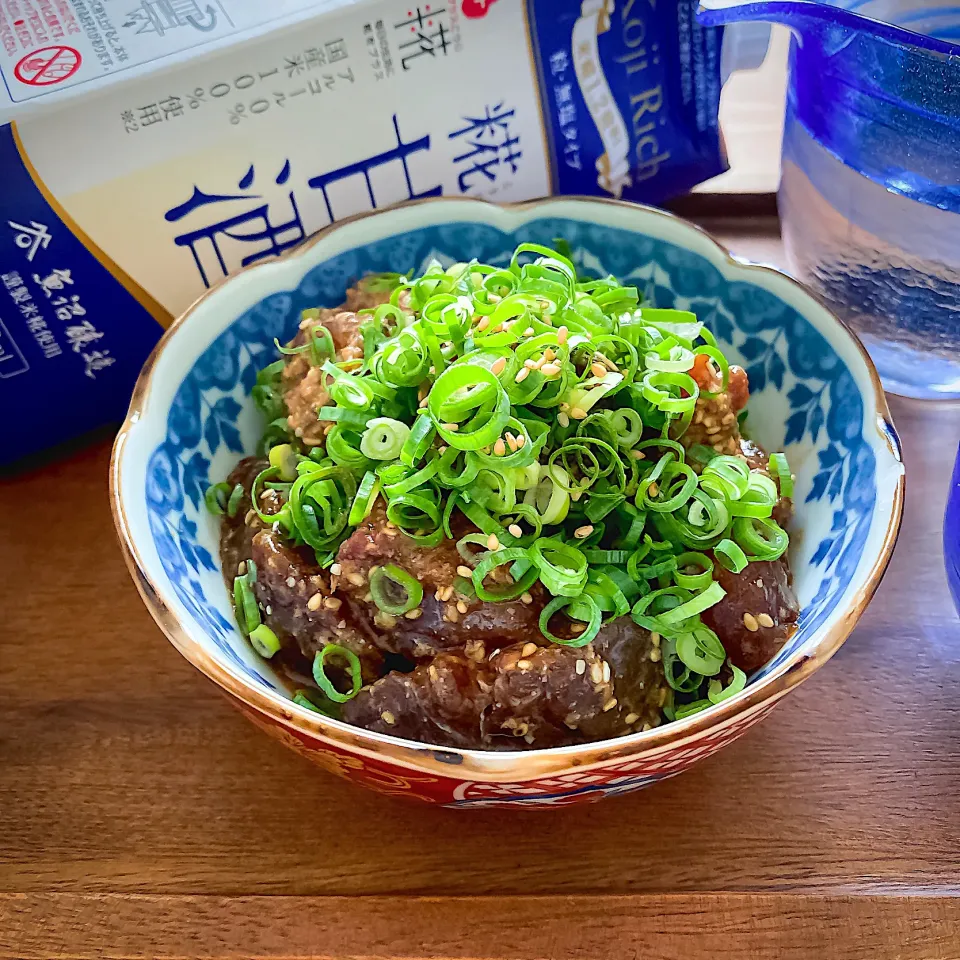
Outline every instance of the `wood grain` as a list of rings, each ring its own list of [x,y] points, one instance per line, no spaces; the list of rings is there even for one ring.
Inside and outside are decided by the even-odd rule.
[[[786,956],[878,956],[902,923],[910,944],[893,957],[940,957],[947,933],[960,943],[953,897],[960,891],[960,628],[947,594],[939,539],[949,474],[960,436],[960,407],[891,400],[905,450],[908,478],[904,527],[890,570],[861,623],[835,659],[744,738],[682,777],[600,805],[541,812],[445,811],[383,798],[327,776],[253,728],[166,642],[140,603],[115,543],[105,490],[109,447],[104,441],[52,465],[0,481],[0,610],[0,894],[0,956],[41,956],[41,923],[58,931],[47,955],[94,956],[82,917],[99,917],[121,956],[232,956],[239,950],[244,915],[269,916],[275,938],[250,946],[250,955],[279,956],[289,921],[289,956],[566,956],[570,944],[546,933],[562,922],[566,905],[609,926],[610,949],[596,956],[646,956],[646,927],[662,915],[689,931],[701,923],[700,952],[680,951],[687,934],[669,940],[687,959],[731,953],[730,932],[789,948],[788,925],[804,945],[826,924],[858,931],[850,953],[782,953]],[[394,952],[359,929],[373,898],[400,926],[403,910],[427,911],[410,896],[469,897],[442,921],[465,938],[455,948],[424,920],[414,927],[432,948],[401,940]],[[749,234],[728,231],[725,240],[739,252],[766,261],[781,256],[775,232],[763,223]],[[298,910],[318,924],[331,910],[341,926],[321,950]],[[477,940],[485,903],[508,927],[491,940]],[[207,910],[220,931],[190,945],[190,923],[203,925]],[[509,941],[514,905],[526,939]]]
[[[470,960],[495,957],[507,960],[685,960],[706,955],[716,960],[751,960],[770,956],[783,960],[872,960],[887,955],[903,960],[955,960],[960,954],[960,901],[953,898],[907,899],[873,896],[828,899],[812,896],[696,894],[692,895],[483,898],[343,897],[202,897],[87,895],[0,895],[0,960],[45,960],[52,957],[146,960],[174,958],[395,958],[399,960]]]

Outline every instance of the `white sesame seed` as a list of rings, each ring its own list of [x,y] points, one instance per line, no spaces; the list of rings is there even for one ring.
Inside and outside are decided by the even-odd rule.
[[[629,726],[635,723],[639,719],[639,715],[635,713],[629,713],[624,719],[624,723]]]
[[[529,374],[529,368],[524,367],[515,375],[515,382],[519,383],[523,381]]]
[[[442,426],[449,432],[457,432],[459,429],[459,424],[450,422],[452,423],[446,423]]]
[[[323,602],[323,597],[319,592],[310,597],[307,603],[308,610],[314,611],[318,610],[321,606]]]
[[[491,365],[491,371],[495,376],[499,376],[505,368],[507,363],[506,358],[500,357]]]
[[[498,438],[495,443],[493,452],[495,456],[501,457],[505,455],[506,451],[506,446],[504,442],[503,438]]]
[[[456,569],[457,574],[465,578],[470,579],[472,576],[472,572],[471,568],[465,565],[461,564]]]
[[[292,588],[296,586],[296,577],[290,576],[285,580],[287,587]]]
[[[560,372],[560,368],[557,364],[551,363],[545,363],[540,369],[542,374],[547,377],[552,377],[558,375]]]
[[[419,618],[422,613],[422,609],[418,607],[405,613],[404,615],[406,619],[414,620]]]
[[[495,534],[491,534],[487,540],[487,546],[489,550],[494,551],[500,549],[500,543],[498,539]]]
[[[468,608],[465,601],[459,600],[456,605],[459,613],[464,614],[468,613]]]
[[[611,710],[617,706],[617,699],[614,697],[612,697],[603,704],[603,712],[607,712]]]
[[[743,623],[747,630],[751,632],[755,632],[760,628],[757,619],[750,613],[748,612],[743,614]]]
[[[594,362],[591,366],[591,372],[594,376],[599,378],[605,376],[607,369],[602,363]]]
[[[528,657],[534,655],[538,649],[536,644],[531,642],[527,642],[524,646],[521,651],[521,657]]]
[[[659,492],[659,487],[657,483],[653,481],[648,487],[648,495],[651,497],[656,497]]]
[[[593,533],[594,529],[593,525],[585,525],[578,528],[574,531],[574,538],[583,539],[589,536]]]
[[[332,597],[328,597],[323,600],[324,608],[334,611],[339,610],[342,604],[340,599]]]
[[[526,592],[521,595],[521,602],[526,605],[532,604],[533,600],[532,595],[528,592]]]
[[[518,449],[522,448],[525,444],[526,440],[524,434],[521,433],[517,436],[516,441]]]
[[[759,625],[766,628],[770,628],[774,626],[774,622],[768,613],[760,613],[757,618]]]
[[[611,677],[611,671],[610,666],[608,662],[604,661],[603,664],[603,682],[608,683]]]
[[[514,523],[508,526],[508,532],[513,536],[518,538],[523,535],[522,528],[518,524]]]
[[[639,450],[634,450],[629,453],[631,457],[636,460],[640,460],[645,459],[645,455],[643,451]]]
[[[386,723],[390,725],[395,725],[396,721],[394,714],[390,711],[383,711],[381,714],[381,719]]]
[[[576,662],[576,673],[581,676],[585,673],[586,669],[586,662],[579,658]]]
[[[597,661],[590,666],[590,679],[595,684],[602,683],[603,673],[601,666]]]
[[[562,412],[557,415],[558,422],[561,427],[566,428],[569,426],[570,421],[569,417],[566,413]]]
[[[246,561],[242,561],[238,564],[237,573],[240,576],[244,576],[246,573]]]
[[[523,659],[519,659],[516,664],[517,668],[523,671],[531,669],[532,665],[529,660]]]
[[[564,324],[558,328],[557,333],[558,344],[562,345],[566,342],[568,335],[568,329]]]
[[[530,337],[534,335],[535,332],[533,327],[529,327],[524,331],[523,336]]]
[[[582,420],[586,418],[587,414],[581,407],[575,407],[570,410],[569,416],[573,419],[578,420]]]
[[[364,583],[364,578],[362,574],[356,573],[349,573],[346,578],[350,583],[356,586],[362,586]]]
[[[490,321],[488,317],[484,315],[479,322],[476,327],[477,331],[482,332],[488,328]]]
[[[659,662],[662,657],[662,650],[658,647],[654,647],[650,652],[649,660],[653,662]]]
[[[336,562],[330,565],[330,570],[331,574],[338,576],[342,573],[342,568],[340,563]]]

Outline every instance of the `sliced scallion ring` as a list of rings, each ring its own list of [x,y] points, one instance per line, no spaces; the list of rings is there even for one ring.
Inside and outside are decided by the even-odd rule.
[[[402,615],[418,607],[423,600],[423,589],[418,580],[401,568],[393,564],[387,564],[372,571],[370,578],[370,590],[374,602],[381,611],[396,616]]]
[[[275,632],[266,625],[262,623],[251,631],[248,638],[255,651],[261,656],[266,659],[270,659],[280,650],[281,644]]]
[[[405,443],[411,432],[410,427],[398,420],[386,417],[380,417],[368,421],[360,443],[360,450],[363,455],[371,459],[381,461],[393,460],[399,457]]]
[[[354,652],[342,646],[335,644],[328,644],[316,653],[313,665],[313,677],[318,686],[329,699],[337,703],[344,703],[356,696],[359,692],[362,684],[361,665],[358,657]],[[351,689],[346,693],[341,693],[326,674],[326,662],[333,657],[345,661],[345,671],[351,683]]]

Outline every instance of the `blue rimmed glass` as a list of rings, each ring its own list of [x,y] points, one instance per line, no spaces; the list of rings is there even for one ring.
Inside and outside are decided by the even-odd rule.
[[[934,398],[960,397],[960,43],[960,6],[931,0],[838,0],[828,4],[799,0],[759,0],[731,4],[729,0],[702,0],[701,21],[710,24],[755,20],[785,24],[793,31],[779,203],[788,263],[793,273],[823,296],[863,339],[888,390],[908,396]]]

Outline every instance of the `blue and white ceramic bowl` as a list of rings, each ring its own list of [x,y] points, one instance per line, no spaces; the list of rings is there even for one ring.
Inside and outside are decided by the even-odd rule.
[[[698,228],[659,210],[610,201],[553,199],[504,208],[467,199],[423,201],[334,225],[282,259],[248,268],[205,295],[170,328],[143,371],[115,448],[111,476],[116,525],[134,578],[153,615],[180,653],[229,693],[252,719],[329,769],[385,791],[461,805],[563,803],[631,790],[680,771],[736,737],[840,648],[879,583],[894,545],[901,517],[904,475],[899,446],[875,370],[855,337],[800,285],[772,269],[740,263]],[[338,305],[352,282],[372,271],[407,271],[437,257],[443,263],[474,258],[504,265],[522,240],[549,244],[560,236],[567,240],[579,265],[637,285],[656,306],[692,310],[712,328],[728,357],[746,366],[751,384],[750,426],[754,437],[769,449],[785,449],[797,477],[791,561],[803,615],[791,642],[736,697],[686,720],[612,741],[525,753],[442,750],[354,728],[300,708],[290,700],[287,685],[251,650],[234,625],[219,566],[217,521],[203,510],[203,491],[253,448],[262,428],[249,394],[257,370],[275,357],[274,341],[292,338],[304,307]]]

